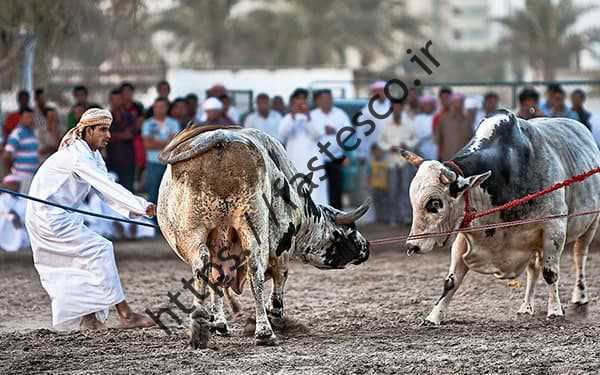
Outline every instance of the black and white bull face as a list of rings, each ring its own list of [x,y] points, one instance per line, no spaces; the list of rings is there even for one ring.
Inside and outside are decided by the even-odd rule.
[[[369,205],[366,203],[351,212],[347,213],[338,210],[331,207],[321,207],[323,215],[323,221],[316,224],[320,228],[315,228],[313,235],[319,237],[313,239],[308,246],[298,245],[302,251],[302,257],[305,261],[318,268],[327,269],[339,269],[344,268],[349,264],[357,265],[367,260],[369,256],[369,243],[357,229],[355,222],[368,211]]]
[[[413,219],[410,234],[412,236],[431,233],[451,231],[459,227],[464,217],[464,203],[463,194],[484,182],[491,175],[489,171],[483,174],[462,178],[438,161],[425,161],[420,157],[408,151],[403,151],[404,158],[419,169],[410,185],[410,197],[413,210]],[[451,235],[440,237],[433,237],[421,239],[416,239],[407,241],[408,254],[425,253],[432,251],[436,248],[445,246]]]

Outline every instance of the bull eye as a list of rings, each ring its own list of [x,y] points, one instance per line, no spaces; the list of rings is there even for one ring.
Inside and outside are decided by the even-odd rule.
[[[443,204],[441,200],[436,198],[432,199],[430,199],[427,203],[425,207],[428,212],[431,213],[437,213],[443,208]]]

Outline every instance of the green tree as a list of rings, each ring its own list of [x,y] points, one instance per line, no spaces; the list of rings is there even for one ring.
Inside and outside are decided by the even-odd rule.
[[[500,42],[514,56],[522,56],[531,67],[545,80],[554,80],[557,68],[567,65],[572,56],[577,56],[586,46],[588,42],[592,40],[592,30],[578,31],[574,30],[574,26],[580,16],[595,7],[575,5],[572,0],[527,0],[524,9],[517,11],[514,15],[498,19],[509,31],[509,35]]]

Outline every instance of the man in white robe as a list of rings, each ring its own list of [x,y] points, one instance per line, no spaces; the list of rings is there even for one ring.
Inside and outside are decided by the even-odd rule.
[[[320,127],[312,121],[306,102],[308,92],[303,89],[297,89],[291,94],[290,101],[291,112],[286,115],[282,120],[279,129],[279,138],[285,146],[289,158],[294,164],[299,172],[308,177],[312,177],[311,182],[311,197],[316,204],[329,205],[328,189],[323,156],[319,151],[318,143],[325,134],[324,129]],[[308,179],[305,186],[309,187]]]
[[[53,326],[58,329],[103,329],[110,306],[116,305],[121,328],[149,327],[154,324],[152,320],[131,310],[125,299],[116,266],[112,243],[86,227],[82,215],[41,203],[29,201],[26,213],[26,225],[32,246],[34,262],[43,286],[52,300]],[[79,208],[92,188],[113,208],[128,217],[154,216],[156,206],[136,196],[110,179],[99,149],[105,148],[110,139],[110,127],[112,117],[109,111],[98,109],[89,109],[83,115],[77,125],[65,135],[58,151],[46,160],[35,175],[29,192],[31,196],[69,207]]]

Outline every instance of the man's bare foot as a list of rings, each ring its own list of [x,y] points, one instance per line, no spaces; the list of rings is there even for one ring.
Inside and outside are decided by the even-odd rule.
[[[153,320],[146,316],[137,313],[131,312],[129,316],[125,318],[126,317],[119,317],[120,323],[117,328],[121,329],[144,328],[151,327],[157,324]]]
[[[98,320],[97,319],[94,314],[90,314],[82,317],[80,323],[80,330],[85,331],[92,331],[103,330],[107,329],[106,325]]]

